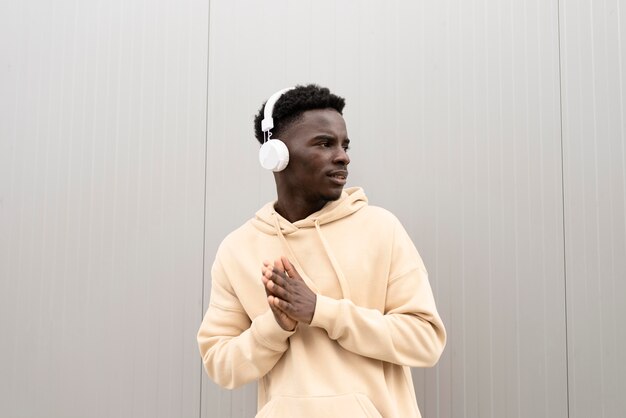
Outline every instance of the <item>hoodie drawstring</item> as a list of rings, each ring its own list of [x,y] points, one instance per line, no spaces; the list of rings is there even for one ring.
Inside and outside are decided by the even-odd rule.
[[[350,299],[350,292],[348,284],[346,279],[341,269],[328,244],[321,231],[319,219],[315,219],[314,224],[326,253],[331,263],[331,264],[337,275],[342,292],[344,298]]]
[[[308,278],[294,253],[293,252],[282,232],[279,221],[278,217],[275,213],[271,213],[274,220],[274,224],[278,235],[283,245],[287,250],[289,254],[289,260],[295,265],[296,269],[302,278],[306,283],[314,292],[319,293],[317,287],[310,278]]]

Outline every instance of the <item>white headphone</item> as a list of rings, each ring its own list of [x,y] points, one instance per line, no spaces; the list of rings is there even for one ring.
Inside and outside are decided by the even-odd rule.
[[[273,94],[267,101],[264,107],[264,118],[261,123],[261,126],[264,137],[264,142],[261,147],[259,153],[259,159],[263,168],[277,172],[281,171],[287,167],[289,160],[289,154],[287,146],[279,139],[271,139],[271,130],[274,126],[273,119],[273,109],[275,104],[282,95],[286,92],[293,89],[293,86],[279,91]],[[267,136],[265,135],[267,131]]]

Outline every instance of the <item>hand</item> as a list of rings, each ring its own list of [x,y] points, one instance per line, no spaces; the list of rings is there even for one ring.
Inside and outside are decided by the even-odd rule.
[[[269,290],[267,285],[273,274],[274,269],[275,270],[284,274],[284,267],[281,260],[276,260],[273,269],[268,261],[264,261],[263,274],[262,278],[267,297],[268,297],[268,303],[273,313],[276,320],[281,327],[282,328],[287,331],[293,331],[297,325],[297,321],[291,318],[284,312],[274,305],[275,295]]]
[[[281,259],[275,261],[273,269],[268,262],[264,262],[265,268],[263,281],[268,295],[268,302],[271,307],[277,308],[280,312],[285,314],[294,321],[310,324],[314,315],[316,303],[316,294],[310,290],[304,281],[286,257],[281,257]]]

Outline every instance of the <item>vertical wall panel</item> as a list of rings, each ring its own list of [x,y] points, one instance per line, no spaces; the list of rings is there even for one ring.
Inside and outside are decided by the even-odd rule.
[[[626,366],[623,360],[623,348],[626,344],[626,328],[623,323],[626,313],[626,179],[625,123],[626,71],[626,7],[621,0],[600,1],[578,0],[560,2],[562,48],[563,134],[566,231],[569,392],[570,417],[626,417],[625,383]]]
[[[205,127],[208,14],[206,1],[175,1],[62,1],[46,1],[2,2],[1,130],[0,249],[0,353],[0,417],[187,417],[199,414],[200,374],[195,334],[201,314]]]
[[[424,42],[418,37],[394,42],[408,51],[415,49],[416,58],[399,60],[395,78],[383,81],[387,89],[395,89],[395,98],[387,102],[392,106],[382,119],[395,121],[394,130],[378,132],[377,138],[389,138],[395,148],[393,164],[382,165],[368,180],[373,191],[403,219],[412,224],[413,235],[426,260],[450,334],[449,344],[442,362],[435,371],[416,370],[415,376],[423,376],[423,411],[428,416],[513,417],[566,415],[565,333],[559,114],[557,5],[543,2],[462,2],[426,3],[416,14],[401,12],[399,21],[423,29]],[[411,74],[423,74],[414,85],[404,79]],[[398,184],[377,180],[386,178],[387,171]]]

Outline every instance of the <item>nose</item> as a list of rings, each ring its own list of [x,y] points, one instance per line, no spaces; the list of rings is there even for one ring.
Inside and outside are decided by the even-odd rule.
[[[334,163],[339,164],[346,166],[350,163],[350,158],[347,153],[346,149],[342,148],[344,147],[338,146],[338,150],[335,154],[333,161]]]

